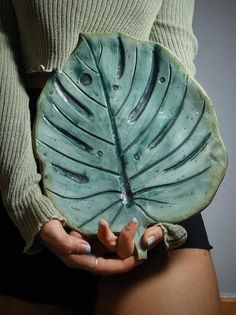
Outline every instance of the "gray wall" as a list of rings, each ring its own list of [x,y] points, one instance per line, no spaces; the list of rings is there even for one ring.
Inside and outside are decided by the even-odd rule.
[[[236,297],[236,131],[235,127],[236,121],[236,37],[236,0],[195,0],[195,9],[193,27],[195,34],[198,38],[199,46],[198,54],[195,62],[197,70],[196,78],[204,88],[214,104],[218,118],[222,137],[228,153],[229,161],[228,169],[225,177],[213,201],[208,208],[203,211],[203,216],[208,233],[209,239],[214,248],[212,252],[217,274],[220,290],[222,296],[232,296]]]

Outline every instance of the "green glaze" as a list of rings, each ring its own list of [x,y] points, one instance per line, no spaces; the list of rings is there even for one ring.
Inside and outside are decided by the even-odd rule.
[[[132,217],[136,217],[140,223],[135,240],[138,259],[146,258],[146,251],[142,246],[141,238],[148,225],[158,222],[178,223],[201,211],[211,202],[224,176],[227,164],[227,158],[224,146],[220,137],[215,113],[211,102],[205,92],[195,80],[189,76],[187,71],[174,55],[157,43],[138,40],[123,33],[109,33],[103,34],[81,33],[78,46],[68,59],[61,72],[56,72],[47,82],[38,101],[34,132],[36,156],[40,160],[44,192],[53,202],[66,218],[69,225],[88,236],[95,237],[99,219],[104,218],[108,221],[113,232],[118,234]]]

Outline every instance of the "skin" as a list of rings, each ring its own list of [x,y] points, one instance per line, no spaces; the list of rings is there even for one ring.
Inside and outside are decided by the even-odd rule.
[[[126,315],[130,314],[141,315],[145,314],[152,315],[181,315],[185,314],[192,315],[221,315],[219,293],[215,271],[210,252],[202,249],[189,249],[169,250],[168,256],[162,253],[154,253],[150,255],[149,259],[143,262],[137,261],[134,255],[134,236],[139,224],[131,221],[127,224],[118,236],[114,235],[110,230],[107,222],[102,219],[98,227],[98,241],[88,241],[79,233],[65,230],[60,221],[52,220],[46,223],[42,228],[39,234],[45,245],[68,267],[82,269],[92,273],[96,257],[100,257],[96,269],[96,273],[103,276],[98,279],[97,292],[97,298],[95,302],[95,315],[109,314],[114,315]],[[0,315],[21,315],[30,314],[39,315],[43,314],[54,315],[81,315],[76,311],[68,310],[55,305],[48,305],[28,302],[11,296],[0,295]],[[149,250],[156,246],[163,238],[163,232],[157,224],[146,230],[143,236],[143,243]],[[42,76],[39,80],[31,75],[28,86],[44,88],[45,81],[49,79]],[[148,247],[148,240],[150,236],[153,242]],[[91,248],[91,254],[86,253],[87,248]]]
[[[167,256],[162,253],[154,253],[144,262],[137,261],[134,255],[134,237],[138,224],[132,221],[128,223],[117,237],[110,230],[108,224],[105,220],[101,220],[98,229],[98,242],[86,240],[81,234],[74,231],[67,232],[59,220],[51,220],[44,225],[40,232],[40,236],[46,246],[69,268],[83,269],[89,272],[93,272],[95,260],[100,257],[96,268],[96,273],[103,276],[99,278],[97,289],[97,298],[95,308],[95,315],[105,314],[120,315],[132,314],[139,315],[147,314],[152,315],[180,315],[184,314],[193,315],[220,315],[219,292],[214,267],[210,253],[206,250],[200,249],[190,249],[170,250]],[[39,305],[10,297],[8,303],[5,297],[0,297],[0,307],[6,303],[7,309],[0,309],[1,315],[10,314],[18,315],[29,314],[39,315],[44,314],[75,314],[79,313],[53,306]],[[159,226],[155,225],[146,230],[143,237],[143,243],[149,250],[157,245],[163,238],[163,232]],[[47,78],[36,75],[36,83],[32,75],[27,86],[43,88]],[[148,240],[152,236],[152,245],[148,247]],[[91,254],[86,253],[87,248],[91,248]],[[112,252],[114,256],[109,256]]]
[[[152,315],[181,315],[185,314],[192,315],[221,315],[219,292],[217,284],[215,272],[210,253],[206,250],[200,249],[180,249],[169,251],[168,258],[161,254],[153,254],[149,259],[126,274],[113,275],[109,277],[100,277],[97,289],[97,299],[95,309],[95,315],[111,314],[114,315],[126,315],[130,314],[141,315],[145,314]]]
[[[180,315],[184,314],[193,315],[220,315],[220,299],[216,276],[210,252],[202,249],[188,249],[170,250],[167,254],[151,252],[149,259],[141,263],[134,258],[134,237],[139,223],[131,221],[127,224],[118,236],[114,235],[110,230],[107,222],[102,219],[98,227],[98,238],[100,242],[90,244],[93,250],[90,255],[84,254],[84,244],[88,245],[79,233],[72,231],[66,235],[62,233],[63,228],[58,221],[54,220],[46,224],[41,232],[41,236],[48,247],[67,265],[74,268],[82,268],[92,273],[95,259],[99,255],[99,261],[95,272],[104,276],[99,278],[97,289],[97,298],[95,308],[95,315],[109,314],[116,315],[124,315],[134,313],[138,315],[148,314],[152,315]],[[157,245],[163,238],[163,232],[157,224],[146,229],[143,238],[143,243],[149,250]],[[60,236],[58,242],[50,242],[56,230],[66,242],[64,249],[60,249]],[[109,253],[113,253],[115,257],[109,258],[105,257]],[[153,243],[148,247],[148,240],[151,236]]]
[[[100,242],[93,241],[90,243],[79,233],[75,231],[66,232],[59,220],[52,220],[46,223],[42,228],[39,234],[45,245],[67,266],[71,268],[78,268],[93,273],[94,265],[97,256],[99,258],[99,262],[96,268],[96,273],[105,276],[120,273],[126,273],[142,262],[137,260],[134,254],[134,239],[136,231],[138,227],[138,222],[133,222],[131,219],[118,236],[117,236],[112,233],[106,220],[102,219],[99,222],[97,235]],[[159,241],[163,239],[163,234],[162,229],[157,225],[147,228],[143,236],[143,244],[150,249],[156,245]],[[152,245],[148,247],[148,238],[152,238]],[[91,248],[91,254],[86,254],[86,249]],[[113,257],[107,257],[107,253],[114,253]]]
[[[95,272],[101,275],[98,281],[94,315],[101,315],[105,314],[118,315],[134,314],[139,315],[147,314],[152,315],[180,315],[184,314],[193,315],[221,315],[219,292],[213,263],[209,251],[201,249],[180,249],[163,252],[150,252],[148,259],[141,263],[135,259],[133,239],[139,223],[131,221],[127,224],[118,236],[114,235],[110,230],[108,224],[105,220],[101,220],[98,229],[98,241],[90,241],[91,253],[87,254],[84,250],[89,243],[81,234],[74,231],[67,232],[59,220],[51,220],[44,225],[40,233],[41,238],[47,247],[61,260],[69,267],[82,269],[92,272],[96,257],[100,258]],[[81,314],[77,311],[69,310],[56,305],[37,304],[11,297],[0,295],[0,314],[5,315],[46,314],[51,315],[58,314],[66,315]],[[163,239],[163,232],[159,226],[155,225],[146,230],[143,237],[143,242],[149,250],[154,247]],[[148,247],[148,239],[152,235],[153,244]]]

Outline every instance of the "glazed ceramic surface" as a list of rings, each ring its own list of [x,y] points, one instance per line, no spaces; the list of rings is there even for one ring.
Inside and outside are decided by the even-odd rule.
[[[81,33],[78,46],[64,65],[63,71],[57,72],[50,78],[42,92],[37,105],[37,115],[34,128],[35,151],[41,165],[44,192],[53,202],[66,218],[69,225],[88,236],[96,236],[99,218],[104,218],[108,221],[113,232],[118,234],[131,218],[136,217],[140,223],[135,240],[137,255],[140,259],[146,257],[146,250],[142,247],[141,240],[143,233],[147,226],[159,222],[178,223],[203,210],[212,200],[225,173],[227,162],[226,152],[220,137],[214,109],[207,95],[197,82],[188,75],[187,71],[172,53],[156,43],[140,41],[123,33],[110,33],[103,34]]]

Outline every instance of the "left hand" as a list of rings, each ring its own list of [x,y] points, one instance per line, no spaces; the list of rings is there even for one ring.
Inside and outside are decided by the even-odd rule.
[[[89,244],[81,234],[77,232],[73,231],[67,232],[60,221],[56,219],[52,219],[43,225],[39,233],[39,235],[46,247],[60,259],[67,267],[72,268],[76,268],[84,270],[94,274],[94,273],[106,276],[119,273],[123,273],[127,272],[132,269],[136,266],[142,262],[138,261],[134,255],[128,257],[123,259],[117,256],[108,258],[101,255],[98,257],[92,253],[90,255],[90,248]],[[99,258],[99,264],[97,263]]]
[[[138,222],[133,217],[123,229],[117,237],[110,229],[108,222],[104,219],[99,220],[98,231],[97,236],[99,241],[94,240],[90,242],[92,248],[92,252],[97,255],[102,254],[115,253],[122,258],[126,258],[133,255],[135,246],[134,243],[134,239],[138,226]],[[157,224],[147,228],[144,233],[142,240],[144,245],[148,250],[156,246],[159,242],[163,240],[163,232],[160,226],[159,227]]]

